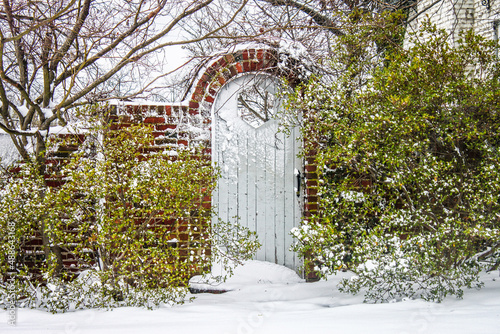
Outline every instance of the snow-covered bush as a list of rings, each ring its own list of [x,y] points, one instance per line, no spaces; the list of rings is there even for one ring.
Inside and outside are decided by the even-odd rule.
[[[238,246],[227,249],[225,257],[239,259],[248,259],[259,246],[254,234],[239,226],[238,234],[222,235],[218,232],[231,230],[224,221],[211,226],[212,209],[208,200],[216,181],[217,172],[211,165],[210,160],[195,148],[180,150],[173,156],[170,151],[158,152],[149,150],[154,140],[151,127],[140,125],[114,130],[105,125],[91,129],[83,143],[68,142],[77,138],[72,136],[54,144],[66,146],[75,145],[80,147],[67,162],[55,169],[47,167],[47,173],[57,173],[66,182],[59,187],[47,187],[44,177],[39,175],[40,168],[26,164],[21,168],[21,172],[7,182],[1,193],[0,214],[0,226],[2,230],[12,229],[14,237],[9,239],[7,234],[0,236],[0,249],[1,281],[15,280],[18,303],[55,312],[73,308],[96,307],[135,306],[155,307],[162,303],[182,303],[187,292],[187,284],[190,277],[208,271],[216,252],[211,249],[219,241]],[[29,240],[40,237],[42,254],[29,254]],[[14,270],[7,255],[11,245],[15,245],[16,261]],[[0,286],[0,300],[8,299],[10,283]],[[88,270],[87,277],[93,278],[92,284],[77,275],[80,270]],[[72,267],[68,267],[67,261],[73,261]]]
[[[500,66],[496,55],[497,45],[465,31],[455,46],[450,45],[446,34],[427,24],[410,39],[407,49],[394,44],[376,57],[368,56],[375,45],[390,44],[395,33],[387,26],[357,21],[357,33],[338,39],[331,70],[339,74],[337,80],[329,83],[317,77],[299,88],[288,108],[304,112],[304,136],[312,140],[305,152],[315,152],[319,171],[320,213],[292,232],[297,239],[296,250],[305,255],[309,262],[306,267],[313,268],[322,276],[341,270],[352,270],[355,274],[354,279],[342,281],[341,290],[348,292],[365,291],[366,301],[384,301],[409,297],[421,297],[428,300],[440,301],[447,295],[462,296],[462,287],[479,287],[478,275],[485,257],[495,253],[500,244],[500,161]],[[498,268],[498,263],[487,269]]]

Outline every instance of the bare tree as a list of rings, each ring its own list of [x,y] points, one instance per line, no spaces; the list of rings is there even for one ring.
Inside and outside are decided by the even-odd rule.
[[[233,24],[225,27],[222,34],[225,38],[213,39],[191,44],[186,46],[192,57],[202,62],[218,52],[229,52],[239,44],[248,42],[253,43],[259,43],[275,47],[302,48],[305,52],[301,56],[306,54],[309,59],[308,63],[316,65],[316,70],[327,75],[330,68],[321,64],[332,54],[332,45],[336,43],[336,39],[352,33],[344,25],[345,17],[353,13],[372,13],[384,11],[407,10],[415,6],[418,0],[249,0],[242,12],[239,20]],[[213,29],[217,19],[207,20],[203,17],[197,15],[192,18],[197,24],[182,27],[187,34],[194,37],[201,36]],[[231,7],[225,5],[226,9]],[[229,39],[228,35],[234,37]]]
[[[9,134],[23,159],[30,160],[33,152],[39,164],[43,165],[47,134],[51,126],[58,123],[65,126],[72,110],[81,105],[116,98],[132,97],[144,91],[148,84],[141,85],[130,80],[129,73],[151,72],[161,66],[166,46],[187,44],[216,37],[236,19],[248,0],[235,1],[229,12],[201,35],[184,39],[179,37],[180,25],[194,17],[213,16],[213,12],[221,7],[215,0],[40,0],[2,0],[0,7],[0,85],[1,115],[0,128]]]

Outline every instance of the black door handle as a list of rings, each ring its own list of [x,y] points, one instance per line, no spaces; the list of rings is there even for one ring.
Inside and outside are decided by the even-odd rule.
[[[298,170],[296,170],[297,186],[296,190],[297,189],[296,193],[297,197],[300,197],[301,185],[301,179],[302,181],[301,172]]]

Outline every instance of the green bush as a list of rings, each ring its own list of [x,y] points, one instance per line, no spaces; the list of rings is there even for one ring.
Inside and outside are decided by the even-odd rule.
[[[495,253],[500,245],[500,168],[498,163],[500,156],[500,71],[496,44],[469,32],[463,32],[456,45],[450,45],[446,33],[427,24],[417,33],[411,36],[405,48],[395,46],[376,57],[371,46],[383,39],[379,25],[367,23],[357,26],[356,33],[338,40],[331,67],[340,75],[335,79],[315,78],[299,88],[291,99],[289,108],[305,112],[304,135],[314,140],[305,151],[315,152],[320,176],[320,213],[293,231],[298,241],[296,250],[309,257],[309,264],[323,276],[342,269],[354,272],[354,277],[341,283],[341,291],[357,293],[363,289],[367,301],[373,302],[416,297],[438,301],[450,294],[462,297],[463,287],[480,287],[478,274],[486,257]],[[386,27],[386,40],[400,33]]]

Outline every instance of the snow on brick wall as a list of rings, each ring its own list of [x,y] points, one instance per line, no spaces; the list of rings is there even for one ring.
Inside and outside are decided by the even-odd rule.
[[[191,109],[187,106],[175,105],[156,105],[152,104],[144,105],[132,105],[117,105],[111,116],[112,125],[112,129],[128,126],[132,124],[145,124],[151,126],[155,140],[151,150],[156,151],[162,150],[172,155],[176,155],[178,147],[189,147],[187,146],[205,147],[209,151],[210,143],[210,115],[206,115],[200,114],[196,109]]]

